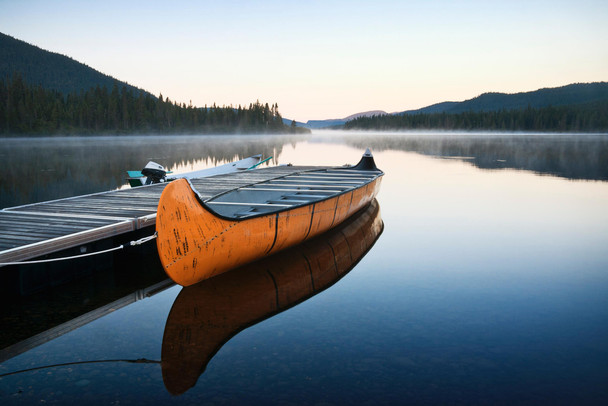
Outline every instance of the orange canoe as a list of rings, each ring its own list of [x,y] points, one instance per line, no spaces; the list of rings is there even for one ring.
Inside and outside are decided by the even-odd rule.
[[[164,190],[159,201],[156,221],[158,254],[166,273],[178,284],[188,286],[226,271],[300,243],[333,228],[370,203],[378,193],[383,172],[376,167],[372,156],[368,149],[357,165],[313,170],[308,169],[260,182],[255,182],[205,198],[199,194],[188,180],[182,179],[169,183]]]
[[[281,252],[181,290],[174,302],[166,321],[162,343],[161,360],[163,380],[168,391],[174,395],[181,394],[194,386],[212,358],[226,342],[241,331],[294,306],[323,291],[339,281],[367,254],[384,230],[378,202],[374,199],[370,205],[327,233]]]

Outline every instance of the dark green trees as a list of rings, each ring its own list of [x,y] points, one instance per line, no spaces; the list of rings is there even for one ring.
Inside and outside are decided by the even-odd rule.
[[[535,108],[481,112],[445,113],[426,113],[386,115],[367,117],[360,117],[345,123],[345,129],[405,130],[412,129],[416,130],[427,129],[459,130],[498,131],[531,131],[572,132],[608,132],[608,101],[598,101],[589,103],[566,106]]]
[[[105,87],[97,86],[86,91],[64,95],[58,92],[28,85],[19,74],[14,74],[11,80],[0,80],[0,134],[8,135],[17,134],[104,134],[162,133],[166,134],[183,133],[287,132],[290,128],[283,124],[277,103],[271,106],[258,102],[250,104],[248,108],[219,106],[199,108],[190,105],[175,103],[160,95],[157,99],[146,92],[136,92],[125,86],[120,87],[115,83],[110,91]]]

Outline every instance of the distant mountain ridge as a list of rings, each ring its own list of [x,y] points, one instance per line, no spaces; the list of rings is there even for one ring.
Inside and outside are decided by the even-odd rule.
[[[372,111],[362,112],[350,115],[350,116],[340,119],[313,120],[309,120],[305,123],[302,123],[301,126],[312,129],[326,128],[340,126],[344,125],[348,121],[360,117],[368,117],[376,115],[381,115],[388,114],[384,111],[380,110],[374,110]]]
[[[381,110],[372,110],[374,111],[370,111],[359,113],[353,114],[343,119],[346,120],[351,120],[360,117],[368,117],[376,115],[382,115],[387,114],[385,111]]]
[[[545,88],[533,91],[510,94],[495,92],[488,92],[474,98],[459,102],[449,101],[434,104],[418,109],[392,113],[389,115],[420,114],[427,114],[440,113],[455,114],[467,112],[487,112],[505,110],[520,110],[529,107],[536,108],[578,105],[608,100],[608,82],[595,82],[591,83],[577,83],[555,88]],[[357,113],[342,119],[310,120],[306,123],[297,123],[299,125],[314,129],[341,126],[350,120],[360,117],[369,117],[373,115],[385,115],[390,114],[380,110],[376,110],[368,112]]]
[[[65,94],[89,89],[98,86],[111,89],[116,82],[119,88],[125,87],[136,92],[145,92],[145,91],[129,84],[115,79],[69,57],[42,49],[7,35],[0,33],[0,79],[10,80],[17,71],[28,84],[39,85],[46,89],[55,90]]]
[[[56,90],[64,94],[89,90],[98,86],[110,89],[116,84],[120,88],[125,87],[127,91],[149,95],[153,97],[150,93],[98,71],[69,57],[45,50],[0,32],[0,80],[10,80],[15,73],[19,73],[25,82],[32,85],[39,85],[46,89]],[[534,91],[510,94],[494,92],[485,93],[474,98],[459,102],[448,101],[435,104],[418,109],[392,113],[390,115],[400,115],[441,113],[456,114],[468,112],[488,112],[506,110],[520,110],[528,107],[537,108],[579,105],[608,100],[608,82],[595,82],[593,83],[577,83],[555,88],[545,88]],[[351,115],[342,119],[309,120],[305,123],[297,122],[296,126],[312,129],[341,127],[347,122],[356,118],[387,115],[383,110],[372,110]],[[283,118],[285,125],[290,125],[292,120]]]
[[[460,102],[443,102],[415,110],[404,111],[396,114],[441,113],[447,113],[454,114],[466,112],[482,112],[524,109],[528,107],[539,108],[553,106],[553,107],[589,103],[608,99],[608,82],[595,82],[593,83],[579,83],[553,88],[545,88],[534,91],[510,94],[494,92],[486,93],[471,99]]]

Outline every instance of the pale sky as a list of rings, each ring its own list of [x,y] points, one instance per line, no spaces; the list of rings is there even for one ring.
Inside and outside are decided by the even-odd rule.
[[[252,102],[278,103],[282,117],[299,120],[341,118],[361,111],[380,110],[392,112],[418,108],[442,101],[461,101],[489,91],[513,93],[580,82],[608,81],[608,0],[416,1],[371,0],[367,1],[228,1],[28,0],[0,0],[0,31],[44,49],[66,55],[111,76],[172,100],[197,105],[247,105]]]

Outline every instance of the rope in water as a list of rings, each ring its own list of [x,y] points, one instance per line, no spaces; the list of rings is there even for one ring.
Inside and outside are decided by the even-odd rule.
[[[161,361],[153,360],[149,360],[145,358],[141,358],[139,359],[121,359],[101,360],[97,360],[79,361],[48,365],[30,368],[6,373],[0,374],[0,378],[13,375],[45,369],[53,368],[86,364],[103,363],[113,363],[120,362],[140,364],[161,364]]]
[[[143,244],[149,241],[154,240],[157,236],[156,231],[153,235],[141,238],[142,239],[131,241],[129,243],[108,249],[100,251],[82,254],[73,256],[29,261],[11,262],[1,263],[0,261],[0,266],[19,265],[35,264],[55,262],[76,259],[91,256],[103,254],[119,250],[129,246],[135,246]]]

